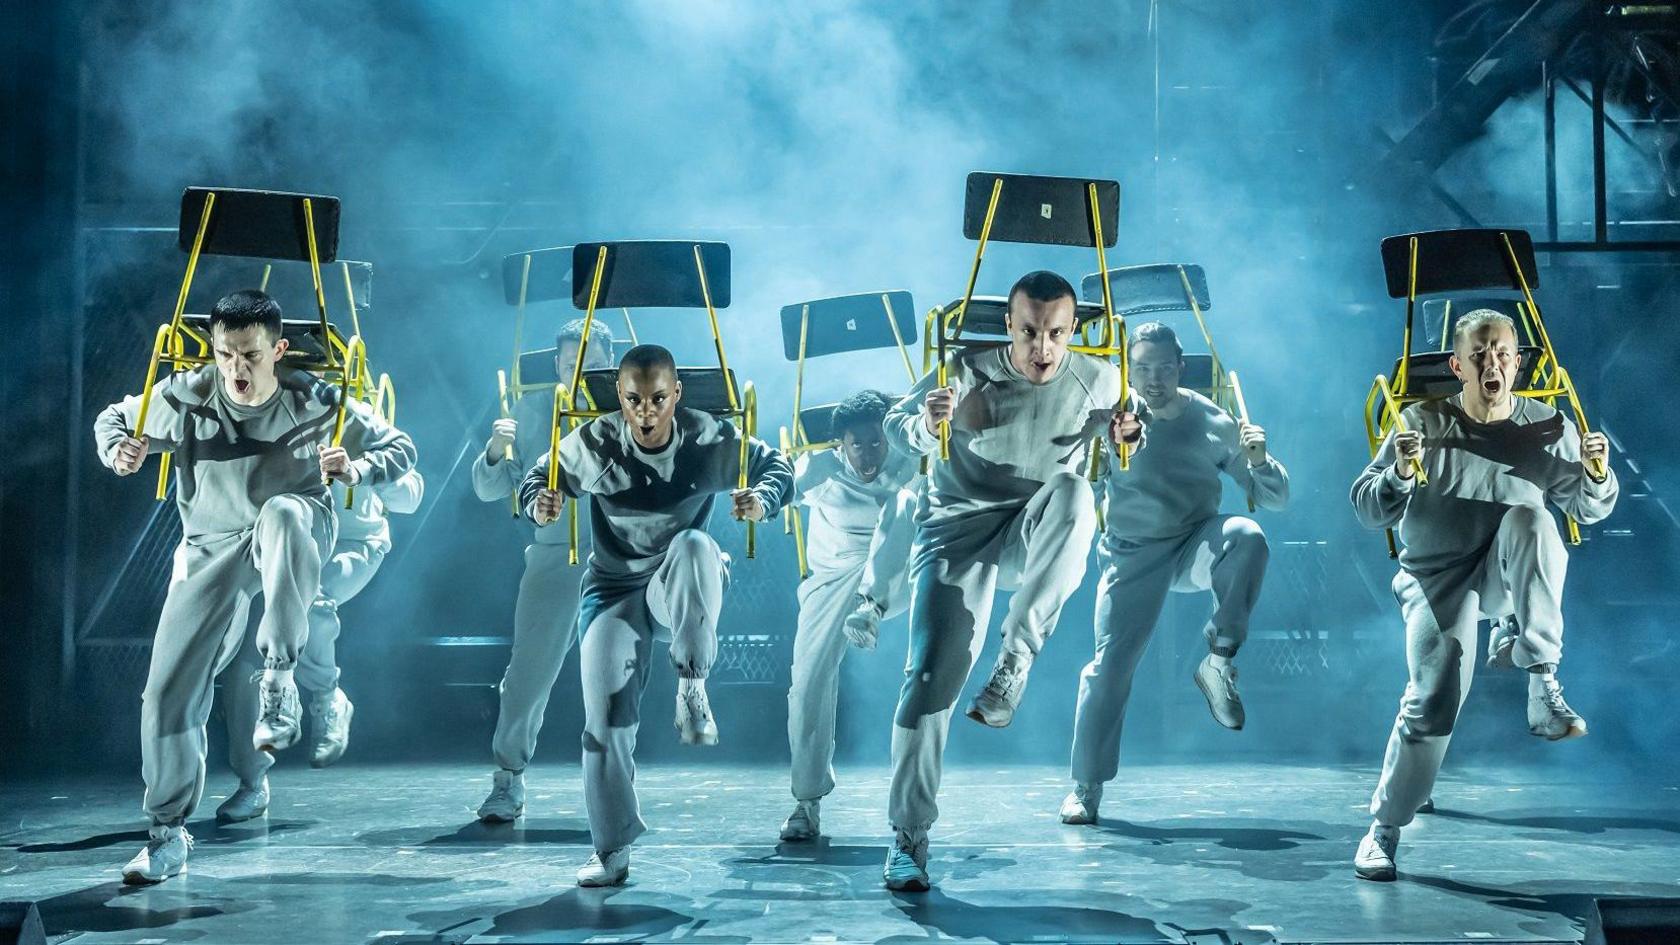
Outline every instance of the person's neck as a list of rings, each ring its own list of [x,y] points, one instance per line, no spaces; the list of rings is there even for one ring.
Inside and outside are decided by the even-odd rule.
[[[1188,404],[1188,400],[1178,389],[1174,389],[1170,397],[1164,399],[1159,403],[1149,403],[1150,410],[1156,419],[1171,420],[1181,416]]]
[[[1489,424],[1508,420],[1512,415],[1514,407],[1514,398],[1508,396],[1497,402],[1489,403],[1468,391],[1461,397],[1461,408],[1470,419],[1478,423]]]
[[[675,425],[673,424],[664,430],[664,436],[657,443],[650,445],[642,442],[638,439],[635,440],[637,447],[644,452],[652,454],[662,453],[671,446],[674,439],[674,433]]]

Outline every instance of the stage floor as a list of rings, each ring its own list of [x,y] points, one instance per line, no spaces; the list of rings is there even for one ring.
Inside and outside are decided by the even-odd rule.
[[[840,788],[823,807],[826,842],[779,845],[775,832],[789,808],[785,770],[771,766],[643,767],[639,777],[644,814],[653,829],[637,844],[630,886],[615,890],[579,890],[571,878],[589,851],[577,765],[539,766],[528,772],[528,816],[516,826],[485,827],[471,817],[490,780],[484,766],[435,764],[276,770],[267,820],[220,828],[208,819],[232,780],[217,774],[191,830],[198,840],[187,874],[152,888],[124,887],[117,871],[144,841],[137,777],[0,785],[0,899],[38,900],[50,940],[81,943],[602,942],[648,941],[727,942],[1353,942],[1575,941],[1592,896],[1680,894],[1680,788],[1671,782],[1608,788],[1577,768],[1559,785],[1555,771],[1456,766],[1438,791],[1439,814],[1421,817],[1403,838],[1400,882],[1380,885],[1354,879],[1350,865],[1374,771],[1362,768],[1231,765],[1138,766],[1109,788],[1099,828],[1063,827],[1054,814],[1066,787],[1062,768],[960,768],[947,773],[933,846],[933,893],[893,895],[879,885],[884,849],[885,769],[842,770]]]

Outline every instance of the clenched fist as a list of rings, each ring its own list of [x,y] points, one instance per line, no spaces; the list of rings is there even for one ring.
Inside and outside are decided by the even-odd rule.
[[[137,472],[141,467],[148,454],[149,442],[147,438],[124,437],[117,445],[113,458],[112,467],[118,476],[125,476]]]
[[[559,519],[563,505],[563,495],[560,491],[543,488],[537,493],[533,516],[536,523],[539,527],[551,524]]]
[[[953,417],[957,399],[957,393],[953,387],[940,387],[929,391],[924,398],[923,418],[927,429],[937,435],[940,422],[949,420]]]
[[[1249,423],[1242,423],[1239,428],[1240,444],[1246,455],[1250,467],[1257,467],[1265,465],[1267,461],[1267,443],[1265,430],[1257,425]]]
[[[1109,438],[1115,445],[1128,444],[1135,444],[1141,439],[1144,427],[1141,418],[1134,412],[1117,410],[1112,414],[1109,430]]]
[[[515,442],[518,424],[514,418],[500,418],[493,422],[492,433],[486,446],[487,462],[492,465],[505,458],[509,458],[509,452]]]
[[[343,447],[323,446],[319,452],[319,465],[321,474],[324,479],[344,482],[348,485],[353,486],[360,482],[361,476],[359,470],[352,464],[347,451]]]
[[[1420,432],[1414,431],[1398,432],[1394,435],[1394,445],[1396,456],[1394,468],[1397,476],[1403,480],[1410,480],[1414,474],[1414,461],[1421,463],[1423,452],[1423,438]]]
[[[1581,456],[1586,474],[1596,482],[1602,482],[1607,477],[1609,441],[1605,434],[1593,431],[1581,439]],[[1596,475],[1596,471],[1605,471],[1607,476],[1601,477]]]
[[[765,506],[757,493],[749,489],[731,491],[732,503],[731,516],[738,521],[762,521],[765,517]]]

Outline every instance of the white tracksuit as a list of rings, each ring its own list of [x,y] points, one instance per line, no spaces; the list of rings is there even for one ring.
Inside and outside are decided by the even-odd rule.
[[[891,446],[906,454],[931,456],[928,486],[916,512],[918,529],[911,562],[910,649],[893,731],[889,821],[900,830],[928,828],[937,817],[936,798],[952,708],[983,646],[996,589],[1017,588],[1001,630],[1004,650],[1035,655],[1054,629],[1063,605],[1082,582],[1097,520],[1091,490],[1084,476],[1092,437],[1105,436],[1121,389],[1117,367],[1096,357],[1069,352],[1056,375],[1044,384],[1031,384],[1009,362],[1007,347],[970,348],[955,356],[948,377],[960,397],[950,427],[950,461],[938,460],[938,437],[925,426],[922,401],[938,381],[931,371],[889,412],[883,425]]]
[[[499,710],[491,747],[498,767],[521,772],[533,758],[551,692],[576,637],[579,590],[584,568],[568,565],[568,528],[564,517],[549,527],[535,529],[532,543],[526,547],[514,613],[513,642],[509,662],[499,686]],[[533,463],[546,456],[551,446],[553,395],[532,393],[522,396],[512,410],[518,423],[512,459],[489,456],[481,449],[471,468],[475,495],[484,502],[509,503]],[[590,528],[581,524],[579,561],[588,560]]]
[[[842,628],[858,597],[867,597],[891,617],[907,607],[907,566],[914,529],[915,492],[909,487],[918,473],[916,459],[892,450],[873,482],[860,480],[838,447],[801,456],[796,466],[795,483],[800,503],[810,510],[805,535],[810,575],[798,587],[799,613],[793,652],[788,721],[792,793],[800,801],[823,798],[834,789],[833,761],[840,667],[848,646]]]
[[[417,468],[391,482],[375,487],[357,487],[351,508],[346,509],[341,501],[334,502],[339,531],[331,554],[323,564],[319,591],[309,610],[309,631],[296,668],[295,680],[301,689],[316,696],[328,696],[337,688],[340,677],[335,646],[342,630],[338,609],[362,591],[376,574],[392,545],[387,513],[412,514],[423,499],[424,481]],[[260,714],[260,692],[248,684],[254,666],[238,658],[221,675],[230,765],[244,785],[255,788],[275,761],[273,754],[256,750],[251,736]],[[241,634],[248,623],[248,605],[235,614],[233,629]],[[178,550],[176,579],[181,578],[185,546]]]
[[[1105,476],[1105,525],[1098,552],[1102,568],[1095,615],[1095,657],[1081,672],[1072,753],[1072,777],[1080,784],[1101,784],[1116,776],[1125,711],[1135,674],[1169,592],[1213,591],[1214,611],[1204,631],[1209,646],[1231,656],[1246,638],[1250,615],[1258,597],[1268,557],[1266,538],[1252,518],[1219,514],[1223,474],[1236,483],[1259,509],[1282,510],[1289,499],[1289,479],[1283,465],[1270,455],[1261,467],[1251,467],[1241,446],[1238,422],[1200,393],[1180,389],[1187,402],[1179,415],[1169,419],[1156,412],[1149,427],[1149,449],[1136,455],[1128,472],[1109,464]]]
[[[333,435],[338,389],[305,372],[282,366],[278,373],[279,389],[266,403],[250,408],[227,398],[217,369],[211,364],[157,382],[145,431],[152,452],[172,452],[185,549],[181,580],[171,584],[158,624],[141,711],[142,773],[146,785],[145,806],[155,825],[178,825],[190,815],[202,795],[207,724],[216,674],[232,660],[243,637],[243,623],[235,629],[234,618],[259,591],[266,601],[256,640],[265,668],[293,669],[308,633],[307,611],[319,588],[321,563],[335,541],[334,494],[321,482],[317,452]],[[416,454],[411,440],[360,404],[352,404],[342,438],[366,489],[395,480],[412,468]],[[103,410],[93,425],[99,458],[110,468],[118,444],[137,421],[140,397],[132,396]]]
[[[1402,548],[1393,588],[1406,625],[1409,677],[1370,808],[1378,824],[1407,825],[1432,790],[1462,703],[1469,691],[1477,657],[1477,620],[1515,614],[1520,627],[1511,656],[1519,668],[1556,663],[1561,659],[1563,633],[1561,599],[1568,557],[1557,523],[1545,506],[1548,501],[1586,525],[1602,520],[1612,511],[1619,491],[1613,470],[1602,484],[1584,474],[1577,428],[1555,409],[1532,399],[1517,398],[1508,421],[1483,425],[1462,411],[1462,395],[1412,405],[1402,412],[1408,428],[1422,433],[1427,485],[1399,478],[1392,469],[1395,457],[1392,435],[1353,485],[1350,498],[1360,522],[1371,529],[1397,526]]]
[[[653,641],[668,640],[671,660],[680,677],[705,679],[717,652],[717,621],[728,576],[728,560],[706,530],[716,494],[737,488],[741,435],[734,425],[697,410],[678,407],[671,442],[656,452],[637,446],[622,413],[601,416],[568,433],[560,445],[560,489],[572,502],[588,495],[593,548],[583,582],[578,624],[583,628],[580,655],[585,724],[582,740],[586,806],[595,850],[608,852],[628,845],[645,831],[634,788],[633,754],[639,723],[639,703],[650,673]],[[748,483],[763,503],[767,522],[779,511],[792,490],[792,469],[782,454],[755,438],[748,442]],[[547,483],[547,459],[531,468],[519,491],[526,514],[533,517],[537,494]]]

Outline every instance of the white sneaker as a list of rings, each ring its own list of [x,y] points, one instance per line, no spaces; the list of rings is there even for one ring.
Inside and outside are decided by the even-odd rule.
[[[293,746],[301,735],[301,704],[295,683],[275,684],[265,680],[263,671],[258,671],[251,679],[259,688],[260,715],[253,733],[253,745],[258,750],[272,754]]]
[[[489,823],[511,822],[523,814],[525,795],[522,773],[499,768],[494,774],[492,790],[479,808],[477,814],[481,821]]]
[[[335,763],[342,757],[348,746],[349,732],[354,710],[354,706],[341,689],[335,688],[329,695],[312,699],[310,711],[314,742],[311,755],[311,766],[315,768],[325,768]]]
[[[251,820],[266,813],[270,800],[270,792],[267,780],[265,776],[255,788],[243,784],[217,807],[215,816],[217,823],[230,824]]]
[[[1518,635],[1518,628],[1514,615],[1500,620],[1495,620],[1490,631],[1486,664],[1491,669],[1515,669],[1515,664],[1511,654]]]
[[[1564,702],[1561,685],[1554,679],[1542,680],[1538,685],[1531,681],[1527,707],[1527,717],[1531,734],[1555,741],[1587,735],[1587,722]]]
[[[784,822],[780,830],[780,839],[784,841],[801,842],[817,839],[820,835],[820,800],[798,801],[795,809]]]
[[[1095,825],[1098,821],[1098,809],[1103,789],[1101,784],[1091,785],[1076,783],[1074,789],[1064,799],[1060,808],[1060,819],[1063,824],[1076,825]]]
[[[976,696],[966,714],[970,718],[990,727],[1001,728],[1010,724],[1023,696],[1032,663],[1032,656],[1004,651],[1000,653],[988,682]]]
[[[1371,881],[1384,882],[1395,881],[1397,874],[1395,859],[1400,831],[1398,827],[1385,826],[1373,824],[1359,845],[1354,862],[1354,869],[1357,877]]]
[[[577,871],[576,882],[579,887],[605,887],[622,885],[627,879],[629,873],[630,847],[626,846],[613,851],[601,852],[594,852],[584,866]]]
[[[177,875],[183,871],[194,840],[184,826],[165,826],[155,825],[150,828],[150,838],[146,846],[130,860],[123,870],[123,882],[132,885],[151,885]]]
[[[1241,730],[1245,722],[1245,712],[1236,686],[1237,668],[1229,659],[1215,663],[1214,655],[1210,653],[1197,666],[1193,675],[1194,681],[1205,697],[1211,714],[1220,725],[1233,730]]]
[[[868,598],[858,595],[855,599],[854,611],[845,617],[842,629],[844,635],[851,645],[863,650],[875,650],[879,631],[879,624],[885,612],[880,605]]]
[[[696,745],[716,745],[718,741],[718,730],[711,711],[703,679],[679,678],[676,700],[675,725],[682,743]]]
[[[928,860],[928,838],[925,831],[913,831],[897,830],[894,841],[888,851],[883,871],[883,880],[887,889],[898,891],[926,891],[931,887],[926,867]]]

